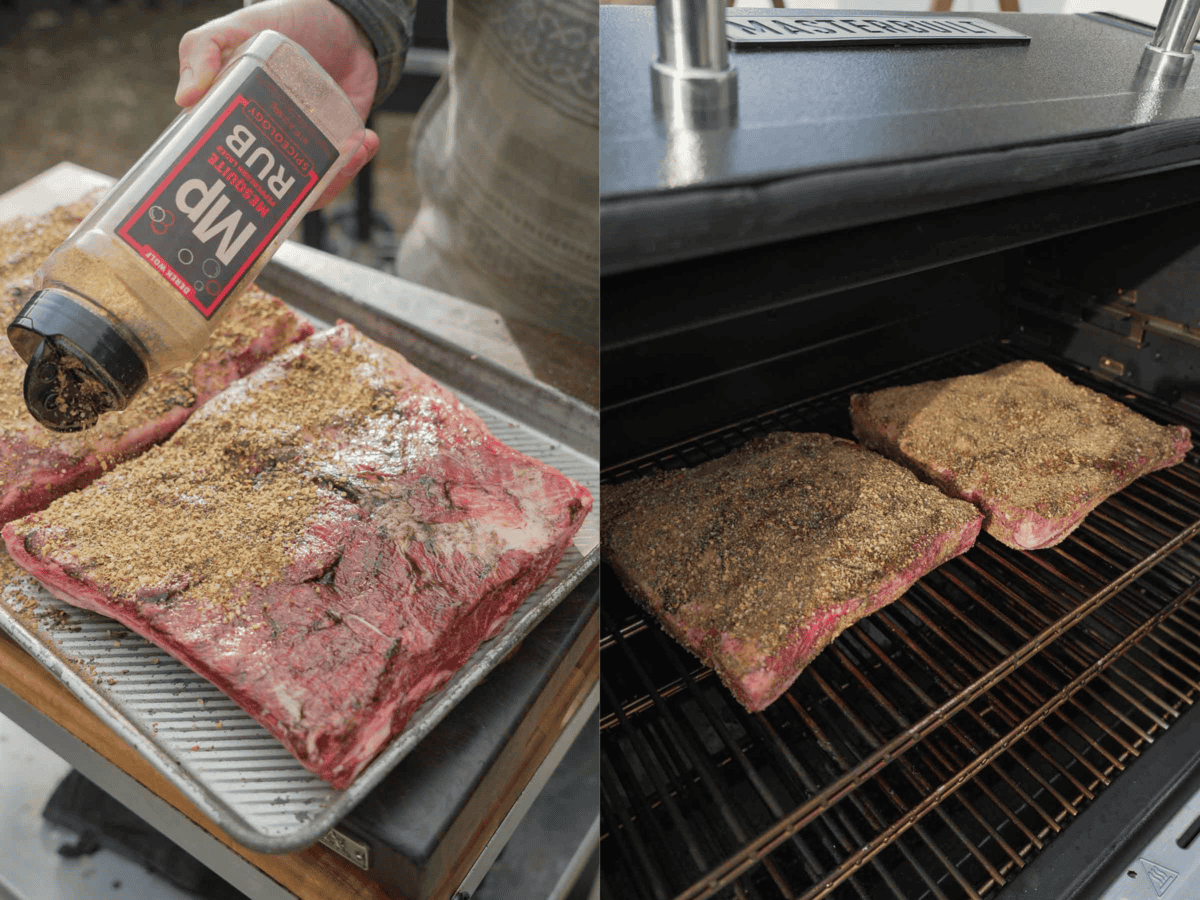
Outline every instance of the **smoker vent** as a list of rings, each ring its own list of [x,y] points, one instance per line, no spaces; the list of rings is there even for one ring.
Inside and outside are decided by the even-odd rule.
[[[1181,465],[1145,477],[1098,507],[1072,536],[1055,548],[1029,553],[1013,551],[984,534],[974,549],[929,574],[893,604],[847,630],[809,666],[785,696],[759,715],[746,713],[711,675],[639,610],[605,569],[602,647],[602,855],[606,896],[617,898],[955,899],[992,897],[1192,703],[1200,684],[1200,550],[1192,540],[1200,529],[1200,456],[1193,451]],[[847,390],[801,402],[606,471],[609,483],[722,456],[757,434],[774,430],[821,431],[850,438]],[[863,390],[977,372],[1025,355],[1004,342],[972,346],[854,387]],[[1149,417],[1200,429],[1199,424],[1151,400],[1046,359],[1074,380],[1111,394]]]

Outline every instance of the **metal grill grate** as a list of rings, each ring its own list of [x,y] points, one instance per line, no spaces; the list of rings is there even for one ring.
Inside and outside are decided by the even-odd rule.
[[[1098,507],[1072,536],[1055,548],[1024,554],[983,535],[975,548],[922,579],[899,600],[847,630],[805,670],[789,692],[761,714],[747,714],[705,669],[630,602],[610,572],[605,571],[602,645],[602,805],[604,882],[608,896],[626,898],[938,898],[982,898],[994,894],[1193,702],[1200,685],[1200,521],[1200,454],[1193,452],[1179,466],[1147,476]],[[820,431],[849,437],[848,391],[808,400],[603,473],[609,482],[716,458],[766,430]],[[856,387],[860,391],[980,371],[1026,355],[1003,343],[961,350]],[[1157,403],[1056,365],[1076,381],[1114,395],[1153,419],[1200,427]]]

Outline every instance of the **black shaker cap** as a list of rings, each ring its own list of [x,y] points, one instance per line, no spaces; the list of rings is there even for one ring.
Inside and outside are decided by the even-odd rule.
[[[105,319],[93,313],[65,292],[48,289],[35,292],[7,328],[8,339],[27,365],[24,383],[24,394],[27,408],[37,421],[52,430],[66,432],[83,430],[94,425],[101,413],[125,408],[146,382],[148,373],[144,362],[127,340]]]

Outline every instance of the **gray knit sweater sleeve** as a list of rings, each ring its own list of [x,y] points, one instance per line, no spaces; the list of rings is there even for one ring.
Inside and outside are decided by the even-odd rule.
[[[372,106],[377,108],[397,86],[404,66],[407,52],[410,45],[417,0],[332,0],[347,12],[361,27],[373,44],[378,71],[378,83]]]

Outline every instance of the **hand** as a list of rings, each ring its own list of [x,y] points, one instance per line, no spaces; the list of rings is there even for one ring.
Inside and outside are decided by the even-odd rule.
[[[368,38],[349,15],[329,0],[266,0],[210,21],[186,33],[179,43],[180,77],[175,96],[176,103],[186,108],[198,102],[211,86],[219,70],[239,45],[265,29],[275,30],[302,45],[345,92],[364,121],[370,111],[378,78],[373,48]],[[378,149],[379,137],[373,130],[368,129],[361,147],[330,184],[313,208],[322,208],[347,186]]]

